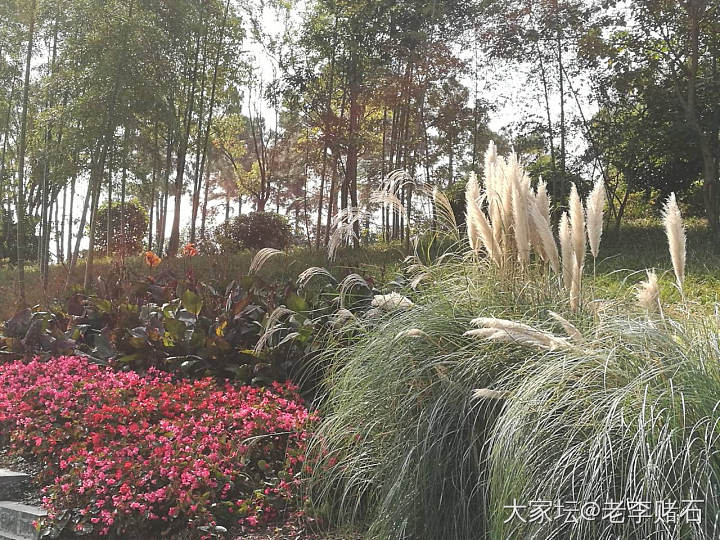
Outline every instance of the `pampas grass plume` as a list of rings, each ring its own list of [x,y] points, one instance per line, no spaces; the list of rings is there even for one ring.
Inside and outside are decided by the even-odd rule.
[[[476,251],[480,246],[480,241],[477,221],[478,215],[481,211],[478,201],[480,196],[479,188],[476,175],[472,172],[466,186],[465,194],[466,206],[466,224],[468,237],[471,249]]]
[[[581,270],[584,263],[585,252],[586,248],[585,239],[585,213],[576,186],[572,182],[569,203],[570,226],[573,250],[577,264]]]
[[[550,224],[542,214],[542,210],[538,206],[537,201],[528,206],[529,213],[534,232],[537,237],[542,255],[549,263],[555,274],[560,274],[560,262],[556,242]]]
[[[274,248],[261,248],[256,254],[253,258],[250,265],[248,273],[251,274],[255,274],[260,271],[265,264],[272,258],[278,255],[282,255],[284,252],[281,251]]]
[[[636,292],[636,297],[639,304],[644,308],[650,311],[657,311],[660,307],[660,295],[657,276],[654,270],[647,270],[647,280],[641,282],[638,286]]]
[[[685,230],[681,215],[676,199],[674,191],[669,197],[665,204],[663,212],[663,221],[668,239],[669,249],[675,275],[677,280],[678,287],[682,293],[682,284],[684,280],[686,251],[686,239]]]
[[[595,184],[587,200],[587,234],[591,252],[595,259],[598,255],[600,242],[603,230],[603,211],[605,203],[605,187],[601,178]]]
[[[502,391],[489,389],[485,388],[475,389],[472,392],[471,398],[476,400],[485,399],[505,399],[509,395],[509,391]]]
[[[573,270],[575,262],[573,252],[573,247],[570,229],[570,222],[566,212],[560,217],[559,229],[559,233],[561,250],[562,264],[563,286],[568,290],[570,289],[572,281]]]
[[[466,216],[468,235],[472,249],[477,250],[483,245],[487,251],[488,255],[492,261],[499,265],[500,263],[500,248],[493,233],[493,229],[491,225],[488,221],[481,207],[480,198],[480,193],[476,175],[472,172],[466,188]]]
[[[538,181],[535,197],[536,205],[541,214],[549,225],[551,223],[550,206],[550,201],[547,189],[547,184],[541,177]]]
[[[523,268],[529,263],[530,247],[530,233],[528,219],[528,209],[531,203],[529,179],[520,173],[519,164],[516,160],[513,165],[517,168],[517,172],[513,176],[514,182],[512,200],[512,206],[515,240],[518,252],[518,259]]]

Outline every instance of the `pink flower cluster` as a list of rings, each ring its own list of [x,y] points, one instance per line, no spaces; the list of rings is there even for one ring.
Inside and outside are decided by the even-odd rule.
[[[292,385],[274,383],[271,388],[219,386],[210,379],[174,381],[170,375],[154,371],[143,377],[133,372],[117,372],[92,364],[80,357],[60,357],[45,361],[16,362],[0,365],[0,444],[9,442],[11,450],[44,464],[45,503],[51,520],[70,510],[76,530],[101,534],[159,534],[190,528],[200,536],[219,525],[256,525],[276,519],[294,495],[302,465],[307,428],[313,419]]]

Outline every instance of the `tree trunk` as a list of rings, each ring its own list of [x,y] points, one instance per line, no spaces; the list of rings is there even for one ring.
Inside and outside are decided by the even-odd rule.
[[[56,262],[59,262],[62,255],[62,249],[61,242],[62,234],[60,233],[60,229],[59,210],[60,206],[59,202],[59,195],[54,201],[55,214],[54,219],[55,245],[56,243]],[[64,215],[64,209],[63,212]]]
[[[87,216],[92,196],[92,182],[89,182],[84,201],[83,208],[77,232],[75,244],[73,252],[69,258],[68,275],[65,288],[68,287],[72,278],[72,273],[77,262],[79,255],[80,246],[84,233]],[[93,164],[93,168],[91,171],[91,178],[94,167],[94,160],[90,160]]]
[[[381,142],[381,186],[385,186],[386,168],[385,160],[386,158],[386,133],[387,111],[387,106],[383,106],[383,118],[381,126],[382,133]],[[387,241],[386,230],[386,223],[385,206],[384,203],[381,212],[381,219],[382,237],[383,241]]]
[[[206,239],[206,229],[207,209],[209,193],[210,169],[209,164],[206,169],[205,176],[204,194],[202,211],[201,214],[201,226],[200,235],[202,239]]]
[[[4,134],[2,154],[0,157],[0,179],[5,178],[6,162],[6,157],[8,142],[10,131],[10,125],[12,113],[12,106],[14,94],[14,80],[10,90],[6,120],[4,130]],[[5,230],[3,234],[5,245],[9,247],[11,232],[11,196],[7,195],[8,206],[7,210]]]
[[[195,243],[196,230],[197,202],[199,195],[200,183],[202,174],[200,169],[202,149],[201,140],[201,134],[203,130],[203,120],[205,105],[206,72],[207,58],[207,34],[206,32],[203,49],[203,59],[201,71],[200,95],[199,100],[198,116],[197,131],[195,145],[195,162],[193,180],[193,187],[191,195],[190,243]]]
[[[124,130],[123,157],[123,166],[121,180],[120,207],[120,245],[121,253],[124,253],[126,248],[126,193],[127,171],[127,163],[129,152],[128,144],[129,132],[127,125],[126,125]]]
[[[177,254],[179,247],[180,225],[180,217],[184,180],[185,164],[194,107],[200,46],[200,32],[198,31],[196,41],[191,82],[191,87],[188,98],[188,108],[186,112],[184,125],[185,131],[178,148],[178,162],[176,172],[174,202],[174,211],[173,222],[170,237],[168,242],[167,255],[172,256]],[[204,15],[204,9],[200,12]]]
[[[101,178],[104,167],[100,170],[99,177],[95,183],[91,182],[91,191],[93,191],[90,218],[89,244],[83,284],[83,288],[87,291],[89,288],[93,273],[94,256],[95,248],[95,233],[97,222],[97,213],[101,187]],[[104,157],[100,160],[104,166]],[[105,149],[103,153],[107,153]]]
[[[327,246],[329,242],[330,228],[331,230],[333,216],[337,201],[337,196],[336,189],[337,179],[338,159],[336,155],[333,155],[333,162],[330,188],[328,200],[328,211],[326,223],[324,244]]]
[[[111,257],[111,245],[113,241],[112,224],[111,215],[112,217],[112,189],[113,173],[112,169],[113,165],[113,154],[111,154],[108,165],[107,190],[107,204],[106,227],[106,256]],[[92,218],[93,214],[91,212],[91,227],[92,225]]]
[[[73,258],[72,245],[72,236],[73,214],[73,204],[75,196],[76,173],[73,173],[71,180],[70,200],[68,222],[67,252],[67,260],[69,264]]]
[[[57,240],[57,256],[58,262],[63,262],[65,251],[64,247],[65,237],[65,229],[67,205],[67,183],[63,187],[63,195],[62,212],[59,223],[59,228],[56,224],[56,239],[58,239],[58,233],[59,235],[59,240]]]
[[[565,180],[566,168],[566,131],[565,118],[564,95],[564,74],[562,50],[562,33],[560,29],[558,29],[557,40],[558,67],[560,107],[560,169],[564,183]]]
[[[31,0],[30,15],[30,22],[28,32],[28,43],[26,57],[21,118],[20,125],[20,134],[18,158],[18,179],[17,202],[17,272],[18,304],[20,308],[24,308],[26,304],[24,267],[25,261],[24,230],[25,217],[24,212],[25,201],[24,196],[24,177],[27,119],[32,53],[34,40],[36,0]]]
[[[221,53],[223,47],[226,23],[229,9],[230,0],[227,0],[223,17],[222,28],[214,63],[208,119],[206,124],[202,156],[199,174],[199,180],[197,192],[197,200],[193,200],[193,211],[191,225],[194,230],[199,203],[199,198],[200,184],[202,181],[202,176],[205,169],[208,151],[209,137],[213,119],[216,96],[217,78]],[[204,195],[203,210],[201,222],[201,237],[205,238],[205,229],[208,189],[207,182],[209,179],[209,165],[206,177],[206,185],[204,191]]]
[[[359,101],[360,97],[360,88],[361,80],[360,69],[356,53],[352,53],[351,58],[351,67],[349,85],[349,114],[348,151],[346,163],[346,170],[343,196],[344,194],[344,208],[347,207],[347,191],[349,191],[350,201],[353,208],[358,209],[357,186],[357,173],[359,142],[359,134],[361,109]],[[359,224],[356,219],[353,225],[353,244],[355,248],[359,247]]]
[[[316,250],[320,247],[322,223],[322,213],[327,167],[330,130],[331,130],[330,118],[332,113],[332,99],[334,83],[335,53],[334,55],[335,48],[333,48],[329,76],[329,85],[325,111],[323,141],[323,150],[320,180],[317,223],[316,240]]]
[[[158,247],[158,256],[163,253],[165,246],[165,239],[167,219],[167,213],[169,198],[169,179],[172,166],[172,148],[173,144],[171,127],[168,127],[168,133],[164,174],[164,178],[162,199],[158,216],[158,226],[156,243]]]
[[[545,109],[547,121],[552,170],[556,172],[556,162],[553,126],[551,116],[549,94],[549,89],[546,72],[539,45],[536,42],[536,51],[538,56],[541,78],[541,82],[543,87],[545,104]],[[553,200],[558,201],[558,194],[556,191],[557,182],[553,182]]]

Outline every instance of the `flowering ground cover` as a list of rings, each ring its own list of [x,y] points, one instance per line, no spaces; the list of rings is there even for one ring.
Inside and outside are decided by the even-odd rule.
[[[186,529],[195,537],[223,536],[226,528],[249,527],[271,522],[292,509],[302,463],[307,430],[313,419],[292,385],[275,383],[267,388],[222,386],[209,379],[177,381],[167,374],[153,371],[144,376],[131,372],[118,372],[92,364],[82,357],[61,357],[44,361],[16,362],[0,365],[0,445],[7,445],[10,452],[43,464],[40,480],[45,484],[43,503],[49,511],[50,525],[98,535],[122,536],[129,534],[160,535]]]

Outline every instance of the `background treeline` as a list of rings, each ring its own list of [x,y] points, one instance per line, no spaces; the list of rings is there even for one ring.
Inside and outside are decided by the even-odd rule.
[[[524,157],[534,177],[543,175],[555,200],[562,200],[574,180],[585,192],[595,177],[604,177],[608,192],[610,219],[618,226],[629,208],[662,199],[671,191],[679,191],[689,210],[708,217],[709,227],[719,235],[718,166],[720,159],[720,3],[716,0],[659,1],[541,0],[448,0],[317,0],[261,3],[245,0],[13,0],[0,2],[0,258],[17,265],[20,300],[25,260],[36,262],[46,278],[50,262],[63,262],[71,271],[80,255],[85,256],[85,286],[93,276],[93,256],[142,249],[173,255],[187,241],[203,245],[215,225],[252,210],[284,213],[297,240],[319,248],[328,243],[333,216],[342,211],[349,220],[352,209],[375,210],[376,222],[354,220],[356,238],[408,239],[413,230],[405,215],[374,201],[370,195],[395,169],[407,170],[416,181],[398,184],[395,195],[408,209],[418,208],[417,184],[424,183],[459,194],[469,171],[482,171],[483,151],[492,137],[504,152],[512,146]],[[516,115],[501,134],[489,129],[490,118],[503,107],[497,88],[519,88],[511,97]]]

